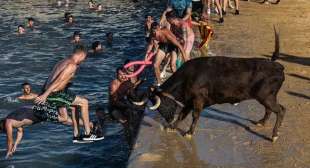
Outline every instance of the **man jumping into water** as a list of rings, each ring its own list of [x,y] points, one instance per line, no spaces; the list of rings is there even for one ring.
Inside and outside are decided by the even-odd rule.
[[[74,76],[79,65],[86,59],[87,53],[85,47],[81,45],[77,45],[72,55],[57,63],[54,68],[52,72],[45,83],[43,87],[43,93],[35,99],[36,105],[33,107],[34,113],[39,119],[44,120],[58,122],[58,117],[57,110],[49,111],[47,107],[48,105],[56,107],[60,110],[65,108],[69,111],[71,106],[81,106],[81,116],[85,129],[85,134],[82,138],[82,140],[91,141],[101,140],[105,137],[99,137],[91,133],[89,121],[88,100],[85,98],[75,95],[71,92],[67,90],[68,85]],[[59,115],[63,115],[60,112]],[[77,126],[76,124],[74,130]]]

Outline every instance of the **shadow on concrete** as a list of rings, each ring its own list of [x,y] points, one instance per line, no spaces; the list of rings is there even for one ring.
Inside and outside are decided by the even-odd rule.
[[[263,139],[270,141],[272,141],[271,138],[270,138],[251,129],[250,127],[239,121],[238,120],[248,121],[252,123],[256,123],[255,121],[238,116],[234,114],[229,113],[222,111],[216,109],[208,108],[208,110],[212,109],[211,110],[213,114],[209,113],[204,113],[200,115],[203,117],[205,117],[209,119],[213,119],[215,120],[222,121],[234,124],[239,126],[243,128],[247,131]]]
[[[288,94],[294,96],[306,99],[309,99],[310,101],[310,96],[305,95],[300,93],[290,91],[286,91]]]
[[[310,57],[303,57],[297,56],[281,53],[280,52],[280,57],[278,59],[283,61],[299,64],[301,65],[310,66]],[[264,57],[271,58],[271,55],[263,55]]]
[[[301,79],[310,81],[310,78],[308,77],[303,76],[296,74],[292,73],[288,73],[287,75]]]

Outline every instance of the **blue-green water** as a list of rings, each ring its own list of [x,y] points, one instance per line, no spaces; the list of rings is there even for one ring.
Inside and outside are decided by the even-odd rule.
[[[4,117],[11,111],[21,106],[15,98],[21,94],[21,83],[27,81],[31,83],[35,92],[39,92],[41,87],[55,63],[71,53],[73,46],[70,42],[70,37],[76,29],[81,32],[83,43],[88,45],[95,40],[101,40],[105,45],[105,33],[114,32],[114,45],[106,47],[104,52],[94,57],[90,57],[81,66],[74,80],[73,91],[88,98],[90,102],[91,118],[94,119],[94,109],[97,104],[105,105],[107,103],[109,83],[114,76],[114,72],[117,66],[121,65],[126,58],[135,59],[142,59],[145,49],[143,26],[144,16],[149,13],[158,16],[165,6],[165,2],[147,0],[135,3],[130,0],[104,0],[100,1],[104,8],[103,12],[98,14],[87,9],[87,1],[70,1],[69,6],[57,6],[56,1],[38,0],[34,1],[26,0],[1,0],[0,5],[0,111],[0,118]],[[72,128],[50,123],[41,123],[25,129],[24,138],[13,158],[5,161],[6,147],[6,139],[4,134],[0,134],[0,167],[14,167],[19,168],[32,167],[70,167],[74,168],[81,167],[125,167],[129,153],[128,147],[120,125],[111,123],[106,126],[106,140],[90,144],[72,144]],[[33,17],[35,21],[35,30],[26,29],[26,34],[21,36],[16,35],[17,25],[25,24],[25,17]],[[64,24],[63,16],[66,11],[71,13],[75,16],[76,24],[70,27]]]

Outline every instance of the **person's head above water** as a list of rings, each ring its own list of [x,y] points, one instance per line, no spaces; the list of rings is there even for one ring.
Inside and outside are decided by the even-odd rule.
[[[75,63],[79,64],[85,60],[87,55],[87,50],[85,46],[80,44],[78,44],[77,46],[76,44],[74,51],[73,49],[73,53],[71,57],[75,62]]]
[[[67,20],[68,20],[68,19],[71,14],[70,12],[65,12],[64,15],[64,19]]]
[[[26,82],[22,84],[22,91],[24,95],[30,95],[31,93],[31,85],[27,82]]]
[[[96,11],[102,11],[103,9],[102,10],[102,6],[103,5],[99,4],[98,3]]]
[[[73,34],[72,38],[72,42],[75,43],[79,43],[81,40],[81,35],[79,31],[75,31]]]
[[[153,22],[154,20],[153,21],[153,16],[151,15],[145,15],[145,20],[148,22]]]
[[[96,41],[92,43],[92,47],[91,47],[94,52],[98,52],[102,50],[102,45],[101,45],[100,41]]]
[[[27,26],[30,28],[34,27],[34,19],[31,17],[27,19],[28,21]]]
[[[25,29],[23,25],[19,25],[18,28],[18,34],[24,34],[25,33]]]
[[[92,1],[94,0],[90,0],[88,3],[89,8],[91,9],[95,8],[95,3]]]
[[[66,22],[70,24],[72,24],[74,22],[74,18],[73,15],[69,15],[67,18]]]
[[[108,44],[112,44],[113,40],[113,33],[112,32],[108,32],[107,34],[106,32],[106,39]]]

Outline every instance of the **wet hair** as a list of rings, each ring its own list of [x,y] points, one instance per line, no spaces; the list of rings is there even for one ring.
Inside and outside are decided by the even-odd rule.
[[[5,127],[5,123],[6,119],[1,119],[0,122],[0,133],[5,133],[6,131]]]
[[[21,86],[23,87],[27,85],[29,85],[29,86],[31,85],[27,82],[24,82]]]
[[[156,22],[153,22],[151,25],[151,29],[152,31],[158,27],[160,25]]]
[[[27,21],[33,21],[35,20],[31,17],[27,19],[29,20]]]
[[[119,67],[117,67],[116,72],[117,75],[119,73],[117,72],[121,70],[122,72],[123,68],[122,66],[121,66]]]
[[[123,65],[129,64],[128,63],[132,60],[129,59],[127,59],[125,60]]]
[[[18,25],[18,28],[21,28],[19,27],[24,28],[24,26],[22,25]]]
[[[150,15],[150,17],[154,17],[150,14],[146,14],[148,15],[145,15],[145,19],[147,19]]]
[[[100,41],[96,41],[92,43],[92,47],[90,47],[94,50],[100,45]]]
[[[71,14],[72,13],[66,12],[65,11],[64,17],[65,19],[69,19],[68,18]]]
[[[166,13],[166,18],[167,20],[176,18],[177,17],[174,11],[169,11],[171,12]]]
[[[76,45],[73,51],[74,54],[82,52],[85,53],[87,53],[86,47],[84,45],[80,44]]]
[[[112,32],[108,32],[107,34],[106,32],[106,37],[109,37],[111,34],[113,37],[113,33]]]
[[[73,37],[77,36],[81,36],[81,33],[78,31],[74,31],[73,36]]]

